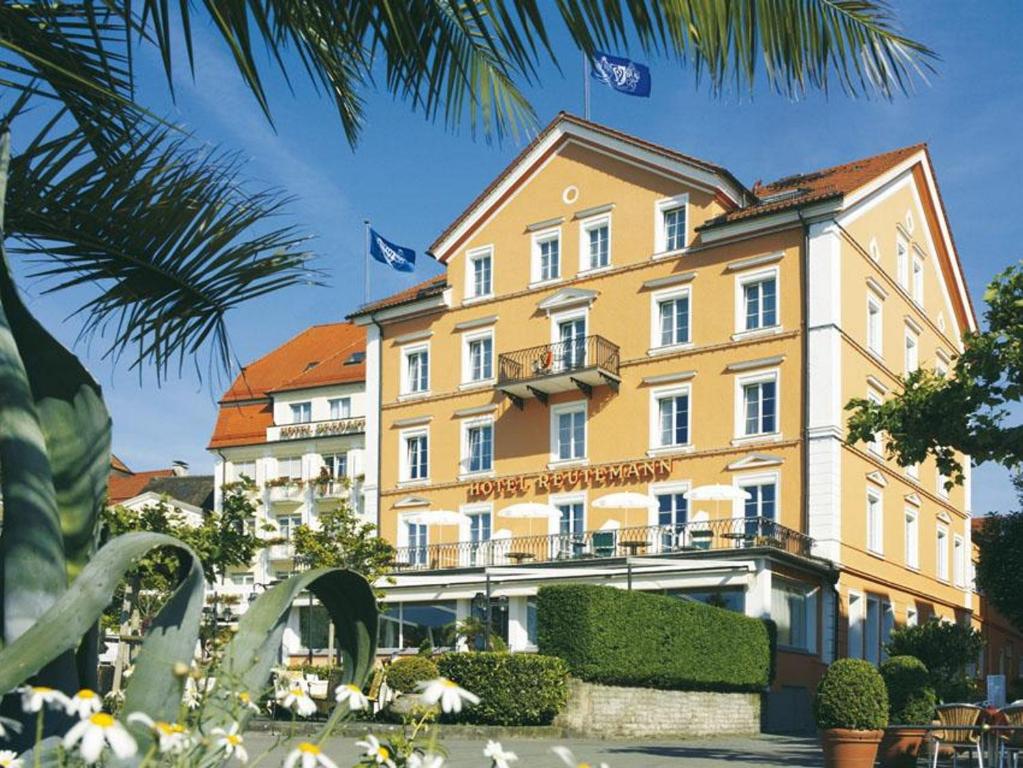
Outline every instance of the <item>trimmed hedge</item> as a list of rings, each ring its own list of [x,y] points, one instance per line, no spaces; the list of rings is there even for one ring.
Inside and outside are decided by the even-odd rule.
[[[885,728],[888,724],[889,707],[887,690],[882,676],[871,663],[862,659],[844,658],[836,661],[829,666],[817,688],[814,706],[816,722],[820,729],[842,728],[857,730],[876,730]]]
[[[902,725],[928,725],[934,717],[937,701],[935,692],[930,683],[929,671],[922,661],[913,656],[904,655],[891,657],[880,664],[879,671],[885,683],[888,694],[890,723]]]
[[[427,656],[414,655],[398,658],[386,668],[385,679],[390,688],[401,693],[414,693],[417,689],[417,683],[435,679],[439,676],[438,666]]]
[[[684,690],[761,691],[769,684],[773,662],[770,632],[764,622],[720,608],[664,596],[622,590],[604,586],[574,584],[541,587],[537,599],[539,652],[566,660],[570,673],[579,679],[602,684]]]
[[[438,666],[441,674],[480,697],[480,704],[465,707],[460,713],[450,713],[442,716],[443,721],[487,725],[546,725],[552,722],[567,701],[567,665],[560,659],[547,656],[519,653],[482,652],[478,653],[450,653],[439,658]]]

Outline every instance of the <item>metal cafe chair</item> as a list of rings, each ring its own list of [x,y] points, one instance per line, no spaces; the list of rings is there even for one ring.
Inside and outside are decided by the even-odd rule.
[[[931,742],[932,768],[937,768],[939,754],[942,746],[950,747],[952,751],[952,765],[957,767],[959,752],[965,750],[971,753],[976,752],[978,768],[983,768],[984,764],[983,758],[981,721],[984,715],[984,708],[971,704],[949,704],[938,706],[937,711],[938,719],[942,727],[931,732],[930,736]]]
[[[1009,726],[1012,730],[1003,731],[999,733],[999,766],[1005,766],[1007,759],[1011,756],[1012,768],[1018,768],[1020,751],[1023,751],[1023,705],[1015,704],[1002,709],[1001,714],[1005,720],[1005,725]]]

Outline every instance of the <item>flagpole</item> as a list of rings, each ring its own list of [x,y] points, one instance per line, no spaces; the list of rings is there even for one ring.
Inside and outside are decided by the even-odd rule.
[[[364,222],[365,234],[364,265],[364,303],[368,304],[370,296],[370,222],[367,218]]]
[[[584,112],[584,119],[590,120],[590,61],[585,51],[583,51],[583,78]]]

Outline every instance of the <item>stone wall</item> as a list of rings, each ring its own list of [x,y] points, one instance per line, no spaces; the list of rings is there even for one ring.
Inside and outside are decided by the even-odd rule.
[[[756,693],[728,693],[660,690],[641,688],[604,686],[570,679],[568,703],[554,724],[582,736],[603,737],[691,736],[760,734],[761,695]]]

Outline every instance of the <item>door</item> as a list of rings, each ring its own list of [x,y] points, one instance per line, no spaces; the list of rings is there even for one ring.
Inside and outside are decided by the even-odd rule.
[[[660,528],[660,536],[661,550],[666,552],[686,546],[685,533],[688,511],[688,504],[684,494],[680,493],[657,494],[658,508],[658,524]]]
[[[560,352],[561,366],[563,370],[571,370],[586,366],[586,322],[584,317],[569,320],[558,323],[560,346]]]
[[[582,502],[576,502],[557,505],[560,515],[558,545],[558,550],[557,554],[561,557],[572,557],[580,553],[585,544],[584,531],[584,506]]]
[[[490,541],[491,535],[491,514],[487,512],[481,512],[468,515],[469,521],[470,565],[475,566],[486,564],[483,556],[487,550],[486,543]]]

